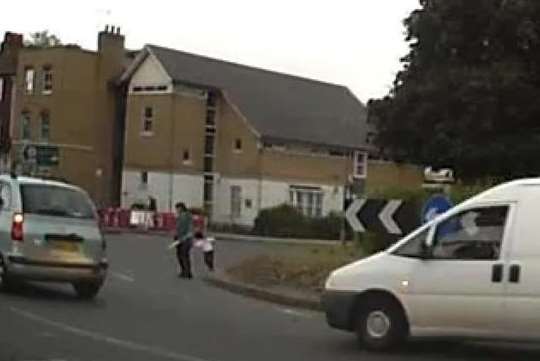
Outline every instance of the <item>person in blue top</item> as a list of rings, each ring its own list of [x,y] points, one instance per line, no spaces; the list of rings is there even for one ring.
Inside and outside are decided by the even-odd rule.
[[[179,277],[189,279],[193,278],[191,268],[190,252],[193,244],[193,222],[191,214],[184,203],[180,202],[175,205],[177,214],[176,225],[176,233],[175,240],[179,242],[176,247],[176,251],[177,257],[181,270]]]

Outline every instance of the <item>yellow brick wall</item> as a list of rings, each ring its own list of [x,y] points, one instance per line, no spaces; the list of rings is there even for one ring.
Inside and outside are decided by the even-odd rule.
[[[421,188],[423,181],[423,170],[421,167],[407,164],[399,164],[388,162],[370,161],[368,165],[368,174],[366,182],[366,192],[378,191],[390,188],[397,188],[409,190],[415,190]]]

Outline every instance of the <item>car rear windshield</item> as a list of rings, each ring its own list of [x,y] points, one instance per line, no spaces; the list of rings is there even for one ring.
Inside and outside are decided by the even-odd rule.
[[[27,184],[21,186],[23,213],[28,214],[36,214],[52,216],[63,217],[86,219],[94,219],[95,215],[93,207],[87,195],[80,191],[73,189],[56,186],[46,185],[41,185]]]

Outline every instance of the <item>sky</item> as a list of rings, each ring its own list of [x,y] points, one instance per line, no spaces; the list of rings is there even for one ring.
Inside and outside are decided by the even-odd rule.
[[[76,43],[85,48],[95,50],[97,43],[97,32],[107,24],[119,25],[126,38],[126,46],[131,49],[137,49],[148,43],[159,45],[239,63],[311,78],[347,86],[364,102],[387,94],[397,71],[401,69],[400,58],[407,53],[402,20],[418,6],[418,0],[193,0],[153,0],[149,1],[125,0],[50,0],[46,1],[21,0],[17,1],[3,1],[0,32],[11,31],[27,34],[31,32],[47,29],[59,37],[63,43]]]

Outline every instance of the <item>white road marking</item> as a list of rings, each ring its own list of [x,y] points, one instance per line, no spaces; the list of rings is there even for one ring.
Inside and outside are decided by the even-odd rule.
[[[119,280],[131,283],[135,283],[135,279],[131,276],[118,272],[111,272],[111,276]]]
[[[86,330],[66,324],[48,319],[24,310],[14,307],[10,307],[10,311],[22,317],[78,336],[109,344],[132,351],[143,352],[156,356],[181,361],[210,361],[198,357],[177,353],[164,349],[137,343],[132,341],[107,336],[100,333]]]
[[[286,308],[279,308],[278,306],[277,310],[281,312],[286,314],[300,317],[305,318],[312,318],[312,316],[308,314],[294,309]]]

